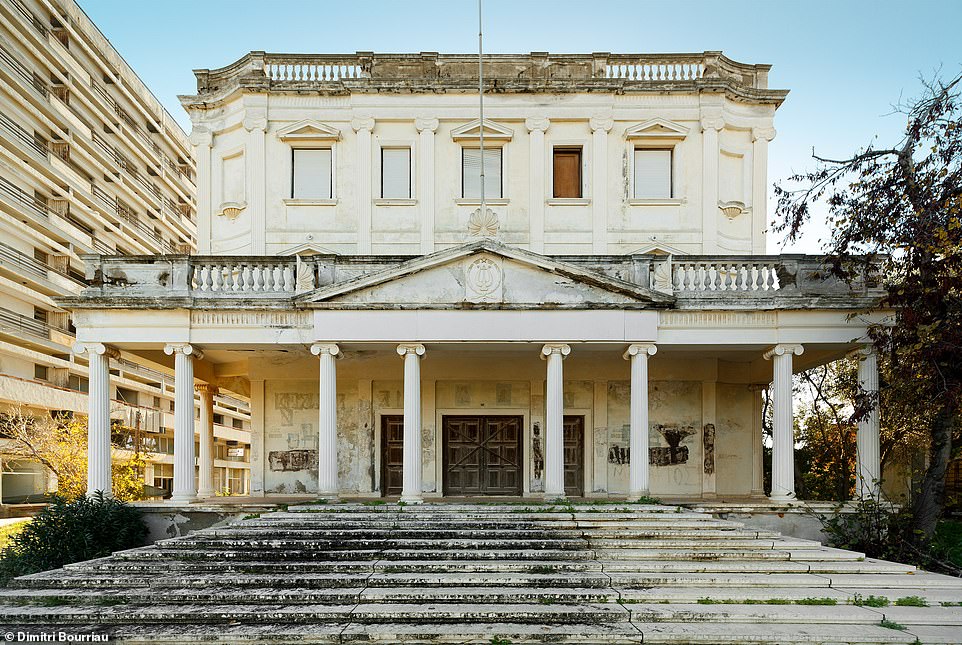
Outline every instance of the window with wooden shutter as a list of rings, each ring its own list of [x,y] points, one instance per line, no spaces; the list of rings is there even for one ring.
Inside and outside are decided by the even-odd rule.
[[[481,150],[477,148],[462,148],[462,197],[470,199],[480,199],[481,195],[480,179],[481,167]],[[502,148],[485,148],[484,153],[485,199],[497,199],[502,197]]]
[[[578,148],[555,148],[553,152],[553,198],[582,198],[582,150]]]
[[[388,199],[407,199],[411,197],[411,148],[381,148],[381,197]]]
[[[295,199],[314,200],[332,199],[332,148],[324,149],[293,149],[292,197]]]
[[[672,159],[672,151],[665,149],[651,149],[637,148],[634,152],[634,197],[640,199],[659,199],[672,197],[672,179],[671,175]]]

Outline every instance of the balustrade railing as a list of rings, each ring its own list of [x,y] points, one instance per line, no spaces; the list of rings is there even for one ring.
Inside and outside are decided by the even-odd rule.
[[[221,261],[210,258],[205,260],[191,262],[190,279],[190,287],[200,295],[217,295],[229,293],[260,294],[293,294],[295,287],[294,263],[284,258],[248,259]]]
[[[640,60],[636,58],[623,57],[625,58],[610,58],[604,68],[604,77],[611,79],[624,79],[630,81],[655,82],[667,82],[690,81],[702,78],[704,74],[704,64],[701,59],[681,60]]]
[[[674,292],[766,292],[780,290],[777,267],[779,260],[763,260],[728,258],[689,260],[685,258],[672,259],[671,268],[671,287]]]
[[[359,62],[355,60],[338,58],[334,59],[326,59],[322,57],[292,57],[282,56],[271,56],[265,63],[264,70],[267,77],[274,81],[307,83],[314,82],[331,82],[346,79],[355,79],[362,77],[362,68]]]

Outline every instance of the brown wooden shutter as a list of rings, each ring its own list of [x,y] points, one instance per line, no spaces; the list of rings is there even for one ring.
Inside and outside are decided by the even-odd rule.
[[[581,186],[581,149],[555,149],[553,155],[553,182],[554,186],[553,197],[558,198],[578,198],[582,197]]]

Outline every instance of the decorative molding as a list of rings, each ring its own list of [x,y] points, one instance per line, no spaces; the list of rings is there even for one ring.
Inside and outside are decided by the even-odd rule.
[[[630,345],[624,353],[623,358],[627,360],[636,355],[654,356],[657,352],[657,346],[653,343],[636,343]]]
[[[195,390],[202,395],[207,395],[211,396],[219,394],[220,390],[218,386],[207,383],[203,383],[195,386]]]
[[[571,350],[570,346],[568,344],[560,343],[546,343],[541,350],[541,357],[543,361],[552,354],[560,354],[563,359],[570,354]]]
[[[723,202],[719,201],[718,204],[719,208],[729,221],[732,221],[739,215],[746,212],[746,207],[743,201],[734,200],[732,201]]]
[[[192,327],[224,327],[228,328],[247,327],[253,327],[263,329],[313,329],[313,315],[309,312],[277,311],[227,311],[193,310],[190,316],[190,323]]]
[[[239,215],[247,206],[246,202],[224,202],[219,207],[216,216],[221,217],[225,217],[231,221],[235,220]]]
[[[804,347],[800,344],[778,344],[764,354],[763,356],[765,360],[769,360],[774,356],[793,355],[802,355],[804,351]]]
[[[612,117],[607,115],[594,115],[589,120],[589,125],[592,132],[604,131],[606,133],[611,130],[614,124],[614,121]]]
[[[468,219],[467,228],[467,233],[469,238],[495,238],[499,235],[500,223],[497,214],[488,207],[483,214],[479,208],[472,212]]]
[[[102,343],[92,343],[76,342],[72,347],[72,352],[76,355],[88,354],[105,355],[107,358],[120,359],[120,351],[113,347]]]
[[[203,359],[203,352],[197,347],[187,343],[177,342],[179,343],[167,343],[164,348],[164,353],[168,355],[172,355],[180,353],[186,356],[192,356],[198,360]]]
[[[513,136],[513,131],[504,126],[485,119],[484,124],[484,137],[486,141],[510,141]],[[476,119],[466,124],[458,127],[451,131],[451,136],[453,140],[458,141],[466,140],[473,141],[480,139],[480,120]]]
[[[725,125],[726,125],[720,109],[713,109],[711,110],[704,110],[700,123],[703,132],[707,130],[713,130],[718,131],[724,129]]]
[[[356,132],[365,131],[372,132],[375,126],[375,118],[368,116],[365,117],[359,116],[351,119],[351,127]]]
[[[527,118],[525,121],[525,126],[529,133],[537,131],[544,133],[550,126],[550,119],[543,117],[539,117],[535,118]]]
[[[340,130],[334,127],[312,120],[302,120],[279,130],[275,135],[279,140],[290,143],[305,142],[305,143],[318,142],[329,142],[339,140],[341,136]]]
[[[266,131],[268,123],[266,108],[247,108],[243,122],[243,127],[249,132],[257,130]]]
[[[761,128],[752,128],[751,132],[752,134],[752,141],[754,142],[759,140],[763,140],[770,143],[775,137],[777,133],[776,129],[772,127],[763,127]]]
[[[212,145],[213,134],[209,129],[203,126],[194,126],[189,137],[191,144],[196,147],[206,146],[208,147]]]
[[[846,354],[846,358],[856,358],[861,361],[877,353],[876,347],[872,344],[866,344],[850,351]]]
[[[399,344],[396,350],[400,357],[404,357],[408,354],[414,354],[418,356],[423,356],[426,350],[423,344]]]
[[[739,327],[768,328],[776,326],[777,321],[775,312],[708,312],[686,311],[661,311],[659,317],[659,327],[672,328],[683,328],[687,327],[704,328],[720,328]]]
[[[655,118],[630,127],[626,130],[625,135],[626,139],[633,140],[672,141],[677,142],[682,140],[689,134],[689,128],[662,118]]]
[[[421,117],[415,118],[415,126],[418,132],[430,131],[434,134],[439,126],[439,119],[435,118]]]
[[[340,350],[337,344],[333,343],[315,343],[311,345],[310,351],[313,355],[318,356],[322,354],[328,354],[336,357],[340,354]]]
[[[499,258],[479,257],[465,266],[465,298],[471,302],[489,302],[502,300],[503,288],[503,271]]]

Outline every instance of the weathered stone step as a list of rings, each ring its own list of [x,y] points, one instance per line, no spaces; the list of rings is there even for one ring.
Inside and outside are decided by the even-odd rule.
[[[273,550],[267,548],[260,550],[220,549],[200,550],[160,548],[150,547],[142,550],[124,552],[118,559],[129,561],[147,560],[160,561],[180,560],[185,561],[230,561],[236,565],[241,562],[260,563],[276,561],[285,562],[295,561],[306,562],[401,560],[420,560],[440,562],[455,562],[469,560],[491,561],[508,560],[589,560],[594,558],[591,550],[505,548],[494,550],[411,549],[392,548],[378,549],[325,550],[297,549]]]
[[[118,605],[97,607],[68,605],[56,606],[6,605],[0,613],[0,625],[30,625],[54,623],[64,625],[103,624],[153,624],[200,623],[212,625],[237,622],[249,624],[281,623],[294,624],[311,624],[333,622],[354,622],[371,624],[389,622],[411,622],[416,624],[473,623],[502,622],[554,624],[615,622],[626,620],[628,615],[624,607],[615,603],[499,604],[412,603],[408,604],[363,603],[354,605],[247,605],[239,604],[206,606],[201,614],[181,605],[155,603],[148,605]]]
[[[955,590],[934,591],[918,587],[906,587],[899,589],[859,590],[831,588],[827,586],[810,585],[778,586],[781,581],[772,581],[770,586],[742,586],[737,583],[729,586],[660,586],[635,589],[613,584],[620,591],[622,602],[651,604],[656,603],[687,604],[713,603],[720,604],[778,604],[781,600],[788,604],[804,604],[805,600],[830,598],[840,604],[858,604],[871,595],[888,598],[892,606],[899,599],[917,595],[932,606],[940,606],[944,602],[954,604],[962,600],[962,592]]]
[[[841,644],[850,645],[876,645],[899,644],[908,645],[916,642],[915,636],[907,632],[885,628],[878,625],[861,625],[790,623],[772,624],[762,621],[755,625],[729,622],[686,622],[631,623],[644,635],[644,644],[693,644],[716,645],[723,643],[759,643],[783,645]]]
[[[884,618],[902,624],[962,625],[962,607],[890,607],[878,608],[850,605],[814,605],[796,604],[774,605],[742,604],[628,604],[632,621],[638,623],[671,622],[698,622],[793,623],[818,623],[860,625],[877,625]]]
[[[779,538],[775,539],[758,539],[750,537],[731,537],[697,539],[696,538],[630,539],[598,538],[590,537],[587,541],[591,548],[602,549],[620,548],[625,549],[639,548],[650,549],[698,549],[703,550],[726,549],[819,549],[823,546],[815,541]]]
[[[354,528],[350,529],[336,528],[321,529],[311,528],[268,528],[262,527],[248,528],[243,525],[234,525],[230,527],[207,530],[200,534],[205,539],[217,538],[290,539],[370,539],[374,538],[413,539],[487,539],[495,538],[512,539],[534,538],[539,540],[549,536],[554,539],[581,538],[584,532],[577,529],[553,529],[547,532],[543,527],[529,528],[467,528],[463,529],[383,528]],[[721,536],[734,533],[715,531]]]
[[[248,538],[214,537],[205,534],[192,537],[163,540],[157,543],[157,547],[165,550],[218,549],[243,549],[249,551],[286,549],[290,554],[307,550],[350,550],[359,551],[393,549],[413,549],[452,550],[459,549],[475,551],[528,549],[547,550],[572,550],[589,548],[587,540],[581,539],[530,538],[478,539],[457,539],[445,538],[433,539],[357,538],[336,540],[332,539],[279,539],[267,536],[258,539]]]

